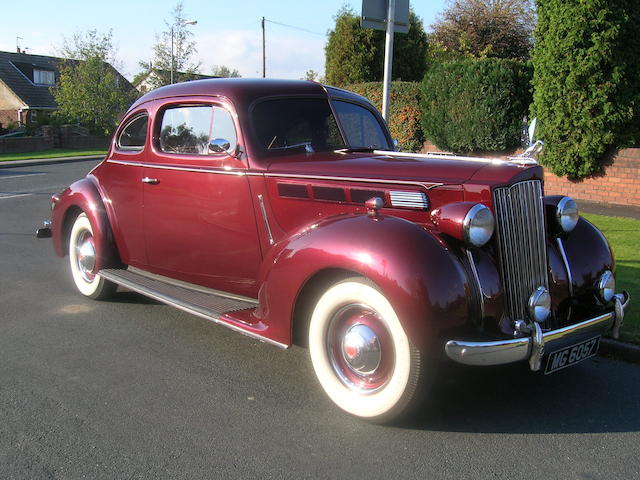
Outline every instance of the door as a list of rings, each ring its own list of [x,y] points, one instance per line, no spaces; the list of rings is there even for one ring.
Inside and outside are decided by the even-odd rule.
[[[144,221],[148,263],[151,270],[160,274],[208,287],[253,297],[257,296],[256,282],[261,256],[256,223],[245,165],[236,155],[238,139],[237,130],[230,112],[220,105],[170,105],[156,115],[157,140],[151,160],[145,168],[143,181]]]

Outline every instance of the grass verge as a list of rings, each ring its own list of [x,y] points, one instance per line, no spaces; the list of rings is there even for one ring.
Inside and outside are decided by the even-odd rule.
[[[631,296],[631,303],[625,315],[624,325],[621,334],[621,339],[635,343],[640,344],[640,309],[637,304],[640,300],[640,256],[638,248],[640,244],[640,220],[591,214],[583,214],[583,216],[601,230],[607,238],[614,253],[616,264],[617,291],[627,290]]]
[[[47,150],[34,152],[18,153],[12,153],[0,154],[0,162],[9,161],[35,159],[43,159],[78,156],[101,155],[106,155],[107,149],[78,150],[70,149],[53,149],[51,150]]]

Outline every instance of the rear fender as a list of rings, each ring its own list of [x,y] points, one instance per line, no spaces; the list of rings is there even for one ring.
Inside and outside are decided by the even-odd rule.
[[[255,314],[269,325],[276,340],[290,345],[292,339],[292,328],[295,306],[307,282],[323,272],[341,270],[361,275],[373,281],[392,304],[412,342],[419,348],[425,349],[442,329],[464,326],[469,315],[472,292],[463,266],[440,239],[430,232],[404,219],[383,216],[372,218],[361,214],[335,217],[310,226],[303,231],[281,242],[270,251],[264,260],[260,278],[259,307]]]
[[[68,254],[68,240],[70,231],[77,216],[84,212],[87,216],[92,226],[96,250],[99,254],[96,260],[96,270],[112,267],[119,265],[120,261],[113,237],[104,203],[94,182],[90,176],[74,183],[58,196],[54,196],[54,205],[52,213],[52,237],[54,249],[58,256],[63,257]]]

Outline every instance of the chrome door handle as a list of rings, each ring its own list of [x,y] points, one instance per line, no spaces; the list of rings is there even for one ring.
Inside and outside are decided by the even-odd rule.
[[[156,178],[144,177],[143,179],[142,177],[142,182],[145,183],[154,185],[159,183],[159,180]]]

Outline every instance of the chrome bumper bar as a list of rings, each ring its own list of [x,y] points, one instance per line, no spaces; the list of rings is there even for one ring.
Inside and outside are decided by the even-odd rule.
[[[548,332],[543,332],[537,323],[533,323],[531,336],[505,340],[482,342],[455,340],[448,341],[445,346],[445,352],[450,359],[463,364],[479,366],[497,365],[529,360],[531,369],[535,371],[539,370],[545,350],[554,351],[557,346],[583,334],[593,333],[602,333],[611,327],[614,338],[617,338],[630,297],[627,292],[615,295],[614,304],[614,310],[579,323]]]

